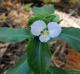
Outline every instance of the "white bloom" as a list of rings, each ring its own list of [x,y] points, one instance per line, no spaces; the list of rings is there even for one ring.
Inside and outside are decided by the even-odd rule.
[[[42,42],[46,42],[50,40],[50,38],[54,38],[60,35],[60,34],[62,30],[60,26],[58,26],[60,25],[55,22],[51,22],[46,26],[45,22],[41,20],[39,20],[35,22],[31,25],[31,33],[36,36],[39,36],[39,40]],[[48,28],[48,30],[45,29]]]
[[[60,34],[62,30],[60,26],[58,26],[60,25],[55,22],[50,22],[48,25],[48,29],[49,35],[51,38],[55,38],[56,37],[60,35],[58,34]]]
[[[42,34],[39,38],[40,41],[43,42],[47,42],[49,39],[50,41],[50,39],[49,35],[46,35]]]
[[[50,40],[50,38],[48,34],[48,31],[46,30],[44,30],[43,34],[40,35],[39,40],[42,42],[48,42],[46,41]]]
[[[43,31],[46,27],[46,25],[44,21],[40,20],[36,21],[31,25],[31,33],[36,36],[38,36],[42,33],[40,32]]]

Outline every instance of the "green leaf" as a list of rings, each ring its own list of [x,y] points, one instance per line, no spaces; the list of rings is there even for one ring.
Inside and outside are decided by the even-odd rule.
[[[60,68],[54,67],[50,67],[48,71],[47,70],[47,74],[66,74],[68,73],[64,70]]]
[[[51,5],[45,5],[42,7],[33,7],[32,12],[33,10],[34,15],[48,15],[53,13],[54,11],[54,6],[50,4]]]
[[[27,55],[23,55],[19,61],[18,63],[8,70],[6,74],[31,74],[31,72],[27,62]]]
[[[22,41],[26,39],[29,39],[31,35],[30,34],[28,31],[22,28],[0,28],[0,41],[5,42],[18,42]]]
[[[59,22],[60,20],[60,19],[59,15],[55,14],[53,14],[52,17],[53,17],[52,21],[55,22]]]
[[[80,71],[68,71],[67,74],[80,74]]]
[[[29,44],[27,49],[29,50],[27,50],[28,58],[29,65],[31,69],[34,73],[35,74],[46,74],[46,72],[49,66],[51,59],[51,55],[50,50],[47,43],[42,43],[37,39],[39,38],[35,38],[31,40]]]
[[[37,20],[42,20],[47,24],[50,22],[59,22],[60,21],[60,17],[56,14],[49,14],[51,15],[47,15],[41,16],[42,15],[35,16],[31,16],[29,19],[28,24],[30,25]]]
[[[63,28],[61,35],[59,36],[63,41],[64,39],[64,42],[68,43],[71,47],[79,51],[80,51],[80,29],[76,28]]]

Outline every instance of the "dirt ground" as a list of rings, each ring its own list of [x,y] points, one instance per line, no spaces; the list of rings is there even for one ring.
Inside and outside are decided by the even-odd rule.
[[[56,10],[56,14],[57,14],[61,17],[59,18],[63,21],[59,24],[61,24],[61,26],[66,27],[71,27],[80,28],[80,17],[78,16],[79,17],[70,16],[70,14],[67,14],[67,13]]]

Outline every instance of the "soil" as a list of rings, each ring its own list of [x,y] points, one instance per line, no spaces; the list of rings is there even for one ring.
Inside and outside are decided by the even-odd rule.
[[[71,27],[80,28],[80,16],[76,17],[75,16],[71,16],[71,14],[68,14],[64,12],[57,10],[54,12],[59,15],[61,20],[62,20],[60,24],[61,26],[66,27]]]

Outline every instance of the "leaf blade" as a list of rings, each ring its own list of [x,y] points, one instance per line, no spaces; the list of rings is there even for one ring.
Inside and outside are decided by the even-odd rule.
[[[76,28],[63,28],[63,30],[60,36],[59,35],[60,39],[64,40],[64,42],[68,43],[70,46],[78,51],[80,51],[80,29]]]
[[[0,28],[0,41],[5,42],[19,42],[24,40],[28,38],[29,40],[30,36],[29,32],[22,28],[14,28],[16,29],[10,28]]]
[[[42,7],[33,7],[32,12],[33,10],[34,15],[48,15],[53,13],[54,11],[54,6],[50,4],[51,5],[45,5]]]
[[[67,74],[80,74],[80,71],[68,71]]]
[[[67,72],[65,70],[61,69],[62,68],[52,67],[50,66],[47,72],[47,74],[67,74]]]
[[[48,48],[47,44],[44,43],[44,44],[39,41],[40,40],[32,39],[28,46],[28,51],[27,52],[28,56],[28,60],[30,67],[33,71],[35,74],[46,74],[46,70],[50,63],[50,58],[51,58],[50,56],[50,52]]]
[[[31,74],[30,69],[27,62],[27,55],[25,55],[27,54],[23,55],[17,64],[8,70],[6,74]]]

